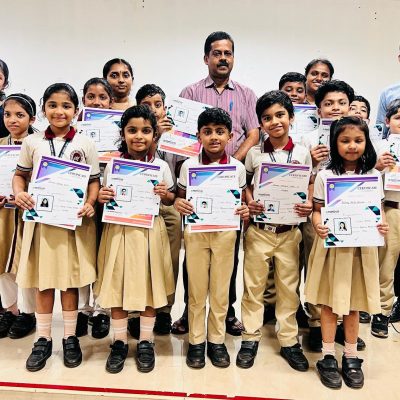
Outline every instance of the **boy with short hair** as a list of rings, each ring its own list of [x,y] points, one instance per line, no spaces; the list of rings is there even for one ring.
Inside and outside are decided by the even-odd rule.
[[[151,151],[156,157],[168,162],[175,185],[177,180],[176,178],[179,173],[179,169],[186,157],[184,157],[158,150],[157,143],[161,135],[165,132],[172,129],[172,124],[166,115],[165,98],[165,93],[160,87],[154,84],[146,84],[139,89],[136,95],[136,101],[138,105],[145,104],[152,110],[156,117],[157,121],[157,133]],[[180,251],[182,234],[181,217],[174,207],[160,204],[160,214],[163,218],[166,226],[170,244],[172,262],[173,266],[175,285],[176,286],[179,270],[179,255]],[[168,297],[168,305],[162,308],[157,310],[156,320],[154,330],[157,334],[169,334],[171,330],[171,309],[175,301],[175,293]],[[137,326],[132,330],[138,331]],[[130,327],[133,327],[131,322]]]
[[[306,78],[303,74],[296,72],[288,72],[283,75],[280,79],[279,84],[279,90],[284,91],[288,95],[291,100],[293,104],[302,104],[306,103]]]
[[[229,286],[233,268],[234,249],[237,231],[195,232],[189,232],[187,226],[184,233],[188,279],[189,347],[186,360],[188,366],[194,368],[202,368],[205,364],[205,350],[207,338],[207,353],[213,365],[222,368],[228,367],[230,363],[230,358],[224,343],[226,328],[225,323],[229,302]],[[244,190],[246,186],[246,176],[245,169],[242,163],[226,154],[225,148],[232,136],[232,122],[228,112],[218,108],[211,108],[202,112],[198,119],[198,130],[197,137],[203,148],[199,156],[190,158],[183,163],[180,173],[176,200],[174,206],[183,215],[191,215],[194,210],[192,203],[186,199],[187,177],[188,168],[202,165],[221,164],[231,164],[236,166],[237,186]],[[243,221],[249,218],[249,208],[244,204],[236,209],[235,213],[239,215]],[[207,295],[209,295],[209,302],[210,306],[206,332],[205,324]]]
[[[348,114],[350,116],[357,116],[369,123],[370,119],[370,104],[368,100],[364,97],[360,95],[355,95],[353,100],[350,104],[350,106]]]
[[[295,315],[300,301],[297,291],[300,277],[299,270],[299,244],[301,240],[301,232],[296,224],[281,225],[256,223],[252,220],[245,236],[244,277],[244,292],[242,300],[242,318],[245,330],[242,334],[242,344],[236,360],[237,367],[249,368],[253,365],[258,349],[258,344],[261,338],[261,328],[263,324],[263,295],[267,278],[270,260],[274,258],[275,267],[276,303],[276,316],[279,326],[277,334],[281,347],[280,353],[288,362],[291,367],[300,371],[307,371],[308,363],[297,340],[298,328]],[[272,91],[265,94],[257,101],[256,110],[260,126],[269,136],[262,144],[254,147],[249,152],[245,161],[247,181],[246,199],[251,215],[258,215],[266,209],[263,205],[254,200],[253,194],[252,179],[257,183],[262,161],[311,165],[311,158],[308,150],[301,145],[295,144],[289,136],[289,128],[294,119],[294,112],[293,105],[288,95],[281,91]],[[298,215],[304,217],[309,216],[312,210],[312,186],[310,182],[308,201],[300,204],[296,204],[295,209]]]
[[[387,221],[390,229],[385,241],[385,246],[378,248],[380,269],[379,274],[381,302],[381,313],[373,315],[371,325],[371,334],[380,338],[388,338],[388,328],[390,315],[394,304],[395,296],[393,283],[396,266],[399,258],[400,248],[400,192],[392,190],[385,190],[385,194],[384,209]],[[375,168],[385,174],[387,172],[396,165],[396,159],[398,155],[396,149],[391,149],[392,139],[395,136],[399,137],[400,133],[400,98],[391,102],[388,106],[386,117],[386,124],[389,134],[387,138],[378,142],[377,147],[377,152],[378,160]]]

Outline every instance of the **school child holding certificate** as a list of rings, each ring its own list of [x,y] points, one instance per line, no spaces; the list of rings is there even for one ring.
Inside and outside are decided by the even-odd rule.
[[[187,158],[181,156],[163,151],[157,149],[157,143],[161,135],[165,132],[172,129],[172,124],[166,115],[165,94],[163,90],[158,86],[153,84],[146,84],[139,89],[136,95],[136,101],[138,105],[142,104],[148,106],[156,116],[157,122],[157,133],[154,139],[152,147],[152,151],[155,155],[155,157],[163,160],[168,163],[175,185],[177,176],[183,161]],[[167,229],[170,245],[175,285],[176,286],[179,270],[179,255],[181,246],[182,232],[182,227],[181,216],[173,206],[160,205],[160,214],[163,218]],[[175,301],[175,293],[169,296],[167,305],[157,310],[154,332],[158,334],[169,334],[171,330],[171,309]],[[133,317],[130,321],[134,321]]]
[[[174,292],[174,282],[168,237],[162,216],[156,216],[152,229],[114,224],[104,224],[98,257],[98,278],[94,287],[94,293],[100,306],[111,309],[111,324],[114,334],[114,339],[106,365],[106,370],[111,373],[118,373],[123,369],[128,351],[127,336],[128,310],[140,310],[140,335],[137,347],[136,360],[138,371],[149,372],[154,368],[155,362],[153,330],[157,308],[164,307],[168,302],[167,297]],[[154,188],[154,193],[159,195],[163,204],[171,206],[175,197],[173,180],[167,163],[153,156],[151,149],[157,125],[156,117],[145,104],[126,109],[121,119],[121,143],[119,149],[122,158],[152,163],[160,167],[162,179]],[[107,176],[111,168],[107,165],[103,185],[100,190],[98,200],[102,204],[107,203],[116,196],[115,190],[107,185]]]
[[[187,265],[188,283],[189,345],[186,360],[187,365],[192,368],[203,368],[205,364],[205,352],[207,339],[207,354],[214,366],[224,368],[230,366],[230,358],[225,345],[225,321],[229,304],[229,286],[233,268],[233,250],[237,235],[236,231],[194,232],[190,232],[187,225],[184,234]],[[186,199],[187,179],[188,168],[203,165],[231,164],[236,166],[237,180],[236,187],[246,188],[244,165],[234,158],[226,155],[225,148],[232,136],[232,122],[228,113],[218,108],[211,108],[202,112],[198,118],[198,140],[203,144],[203,149],[199,156],[190,158],[183,163],[180,173],[177,198],[174,205],[177,210],[183,215],[191,215],[194,210],[193,204]],[[240,205],[234,213],[240,216],[242,220],[247,220],[249,216],[247,205]],[[205,328],[207,295],[210,305],[207,327]]]
[[[296,315],[300,300],[298,295],[299,273],[299,244],[301,240],[301,232],[296,224],[281,225],[252,222],[245,235],[244,276],[244,292],[242,300],[242,318],[245,329],[242,335],[242,344],[236,360],[236,365],[242,368],[250,368],[254,363],[261,337],[261,330],[263,323],[263,294],[265,289],[270,261],[274,257],[275,271],[276,301],[275,313],[279,326],[277,334],[281,348],[280,353],[291,367],[299,371],[306,371],[309,366],[297,338],[298,330]],[[268,214],[265,207],[253,198],[252,178],[257,183],[260,173],[261,162],[268,162],[302,164],[311,165],[310,153],[306,148],[293,142],[289,135],[289,129],[294,117],[294,106],[287,94],[281,91],[270,91],[257,100],[256,110],[260,126],[269,136],[263,143],[250,149],[245,162],[247,180],[246,199],[252,216],[264,213]],[[296,204],[295,211],[301,217],[308,217],[312,210],[311,199],[304,203]],[[309,199],[312,195],[312,183],[309,187]]]
[[[100,174],[97,154],[94,143],[84,135],[77,135],[72,125],[73,119],[77,116],[79,100],[75,91],[69,84],[57,83],[48,87],[44,93],[42,110],[49,123],[49,127],[45,131],[29,135],[23,142],[20,156],[13,180],[13,187],[16,205],[23,210],[31,210],[35,205],[33,198],[26,191],[27,184],[32,172],[35,176],[41,156],[51,156],[88,164],[92,167],[84,205],[77,216],[82,217],[82,225],[71,230],[56,226],[33,222],[25,223],[24,227],[20,260],[17,277],[17,283],[22,288],[37,288],[36,297],[37,340],[26,363],[26,368],[30,371],[37,371],[43,368],[52,353],[52,340],[51,329],[55,289],[60,289],[64,327],[63,349],[64,357],[64,365],[71,368],[80,365],[82,357],[79,341],[75,335],[78,310],[78,288],[94,282],[96,275],[96,231],[94,219],[94,208],[99,188],[99,178]]]
[[[15,207],[7,207],[14,202],[13,196],[0,196],[0,235],[1,239],[0,246],[0,293],[5,313],[0,316],[0,337],[21,338],[30,333],[36,325],[35,310],[35,289],[21,289],[23,300],[20,313],[18,309],[18,287],[15,281],[20,255],[23,228],[22,213]],[[10,134],[6,137],[0,139],[0,145],[21,145],[24,139],[33,132],[32,125],[35,121],[36,105],[33,99],[24,94],[18,93],[7,96],[3,104],[4,110],[4,124]]]
[[[388,330],[389,318],[395,299],[394,286],[394,274],[399,256],[400,248],[400,192],[392,190],[385,190],[385,200],[384,204],[386,217],[390,230],[385,242],[385,246],[379,248],[379,256],[380,268],[379,273],[381,308],[380,312],[373,316],[371,326],[371,334],[377,337],[384,338],[388,338]],[[378,161],[375,168],[383,172],[385,179],[387,179],[386,173],[399,162],[400,136],[400,99],[391,102],[388,106],[388,110],[386,114],[386,124],[389,130],[389,136],[378,143],[377,147]],[[391,143],[397,143],[390,139],[399,137],[398,145],[391,145]]]
[[[95,298],[93,306],[90,305],[91,284],[79,289],[79,308],[76,331],[76,336],[79,337],[86,335],[88,332],[88,323],[92,325],[92,337],[99,339],[103,338],[108,335],[110,327],[110,319],[107,311],[99,307]],[[106,109],[110,109],[113,103],[113,95],[111,86],[104,78],[91,78],[84,84],[83,91],[83,97],[82,99],[84,107],[88,107]],[[97,235],[98,239],[101,235],[101,213],[96,212]]]
[[[313,213],[312,222],[317,235],[311,252],[305,290],[306,301],[321,307],[322,349],[323,359],[317,362],[317,368],[321,381],[326,386],[332,388],[341,388],[342,380],[335,357],[335,338],[338,316],[343,315],[345,342],[342,360],[342,376],[347,386],[360,389],[365,381],[361,367],[363,361],[357,357],[357,339],[359,327],[359,310],[375,313],[380,311],[379,292],[379,268],[377,247],[335,248],[324,248],[323,243],[328,234],[328,230],[321,219],[321,209],[325,203],[325,186],[326,178],[333,175],[356,174],[370,174],[380,176],[379,172],[375,170],[376,154],[369,138],[369,132],[366,123],[358,117],[345,117],[331,124],[331,158],[326,170],[320,171],[316,177],[313,201]],[[378,231],[384,236],[388,231],[388,225],[382,212],[383,222],[377,225]]]

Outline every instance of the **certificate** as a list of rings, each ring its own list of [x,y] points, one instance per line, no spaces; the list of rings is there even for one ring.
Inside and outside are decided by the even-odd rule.
[[[82,218],[78,218],[77,215],[84,203],[84,197],[85,193],[80,189],[73,189],[68,183],[62,184],[58,184],[45,181],[41,183],[30,183],[28,187],[28,192],[32,197],[35,202],[35,206],[30,210],[24,211],[23,216],[23,220],[29,222],[38,222],[53,225],[65,225],[80,226],[82,223]]]
[[[294,104],[294,113],[295,117],[289,133],[295,143],[301,143],[302,137],[310,133],[318,128],[318,124],[319,118],[317,112],[317,108],[315,105],[307,104]]]
[[[321,208],[321,217],[323,222],[329,229],[328,237],[324,241],[324,248],[341,247],[359,247],[380,246],[384,246],[384,238],[378,231],[377,226],[382,220],[380,207],[376,206],[368,206],[340,205],[342,206],[325,207]]]
[[[84,203],[91,170],[91,166],[86,164],[75,162],[54,157],[42,156],[39,161],[38,167],[27,190],[34,197],[35,205],[33,209],[24,212],[23,217],[23,221],[37,222],[58,225],[81,225],[82,219],[77,217],[78,212],[82,207]]]
[[[365,207],[370,206],[378,207],[380,210],[381,200],[381,181],[377,175],[346,175],[342,176],[337,176],[327,177],[324,190],[325,190],[325,205],[331,207],[343,206],[344,205]]]
[[[197,124],[198,116],[206,109],[212,107],[209,105],[178,97],[173,99],[168,102],[167,111],[167,115],[174,127],[171,131],[163,133],[160,138],[158,146],[160,150],[179,155],[189,157],[198,155],[201,149],[201,145],[198,141],[196,136],[197,130]]]
[[[160,197],[154,193],[154,186],[157,185],[161,178],[160,166],[154,164],[119,158],[113,158],[111,165],[111,170],[107,180],[107,185],[114,188],[116,195],[111,201],[104,205],[103,222],[148,228],[153,228],[154,216],[159,214],[160,201]]]
[[[304,203],[307,201],[311,167],[310,165],[290,164],[262,163],[260,167],[260,175],[254,189],[254,199],[258,202],[264,205],[266,211],[254,217],[254,222],[281,224],[297,224],[301,222],[305,222],[308,218],[299,216],[294,210],[295,204]]]
[[[9,198],[13,194],[12,185],[12,180],[17,164],[21,147],[22,146],[10,145],[2,145],[0,148],[0,196]]]
[[[189,227],[189,232],[202,232],[225,231],[240,230],[240,215],[235,215],[235,211],[241,204],[241,189],[238,188],[238,180],[236,166],[232,165],[221,165],[217,166],[206,166],[188,167],[187,180],[186,199],[191,202],[194,208],[194,212],[190,215],[185,217],[185,222]]]
[[[321,118],[320,123],[318,130],[318,144],[320,145],[324,145],[330,148],[330,129],[332,124],[335,120],[331,119],[327,119]]]
[[[400,191],[400,135],[393,134],[388,137],[389,151],[393,157],[396,165],[385,172],[384,177],[384,189],[394,191]]]
[[[77,125],[78,133],[86,136],[93,140],[98,152],[105,152],[117,150],[117,145],[120,135],[120,121],[123,111],[117,110],[94,108],[84,108],[82,112],[82,121],[78,121]]]

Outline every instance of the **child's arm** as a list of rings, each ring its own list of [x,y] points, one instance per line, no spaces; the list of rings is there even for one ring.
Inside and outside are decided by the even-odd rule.
[[[313,209],[312,198],[313,198],[314,186],[313,179],[311,179],[308,188],[308,200],[304,203],[299,203],[295,205],[294,209],[297,214],[301,217],[308,217],[311,213]]]
[[[90,217],[88,218],[93,217],[95,213],[94,208],[98,195],[100,186],[100,182],[99,179],[95,179],[91,181],[90,181],[88,185],[87,194],[87,198],[85,203],[81,210],[79,211],[78,216],[79,218],[85,216]]]
[[[254,200],[253,195],[253,187],[254,186],[250,185],[246,188],[245,196],[246,194],[246,202],[248,206],[250,215],[258,215],[264,211],[265,211],[265,207],[261,204]]]
[[[175,193],[168,191],[167,184],[164,182],[159,182],[154,188],[154,190],[155,194],[159,195],[162,203],[167,206],[173,205],[175,197]]]
[[[381,223],[377,225],[378,230],[381,235],[385,236],[388,234],[389,230],[389,225],[386,221],[386,216],[383,207],[383,203],[382,205],[381,211],[382,215],[382,221]]]
[[[35,203],[32,197],[25,191],[26,185],[30,175],[30,172],[21,171],[17,169],[15,172],[12,183],[13,190],[15,198],[15,203],[20,209],[25,210],[29,210],[34,207]]]
[[[175,209],[181,214],[184,215],[190,215],[193,213],[194,209],[192,204],[187,200],[186,199],[186,190],[183,189],[178,187],[177,194],[174,204]]]
[[[322,204],[313,202],[315,203],[313,203],[314,210],[313,208],[312,222],[314,229],[318,235],[321,239],[325,239],[328,235],[329,231],[329,228],[322,224],[321,215],[321,209],[323,206]]]

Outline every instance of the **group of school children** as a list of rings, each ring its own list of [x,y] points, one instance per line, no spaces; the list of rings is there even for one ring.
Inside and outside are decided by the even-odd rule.
[[[235,364],[243,369],[253,367],[261,337],[265,306],[264,296],[274,285],[277,332],[281,355],[296,371],[307,371],[309,365],[299,342],[296,315],[300,302],[299,288],[302,266],[307,265],[305,297],[310,315],[310,331],[315,351],[322,351],[323,358],[316,363],[322,384],[332,388],[340,388],[343,380],[351,388],[362,388],[364,379],[358,348],[366,345],[358,337],[360,311],[373,315],[372,334],[387,338],[389,317],[394,302],[393,277],[399,251],[400,210],[398,192],[382,191],[382,221],[376,228],[386,238],[384,247],[323,248],[328,229],[321,220],[321,208],[325,204],[324,182],[329,175],[370,174],[380,177],[396,162],[385,140],[373,145],[370,139],[368,126],[370,107],[365,97],[357,96],[347,82],[332,80],[333,68],[328,60],[315,60],[307,66],[306,74],[315,77],[314,86],[306,87],[306,77],[299,73],[287,73],[281,79],[278,90],[269,91],[258,99],[255,111],[260,125],[260,143],[249,150],[244,163],[225,153],[225,147],[231,139],[232,123],[229,113],[219,108],[207,109],[199,115],[197,137],[203,148],[198,156],[187,159],[157,150],[157,141],[172,126],[165,112],[165,93],[157,86],[149,83],[138,90],[134,106],[128,96],[134,78],[131,66],[125,60],[113,59],[104,66],[103,77],[90,79],[84,86],[82,102],[85,107],[125,109],[120,124],[119,157],[151,163],[160,167],[162,179],[153,189],[161,199],[160,213],[151,229],[100,222],[101,207],[116,196],[115,189],[107,185],[109,165],[101,172],[94,141],[76,132],[73,121],[79,117],[79,99],[74,89],[67,83],[53,83],[44,92],[41,109],[50,126],[43,132],[32,131],[36,113],[36,104],[29,96],[19,93],[4,95],[9,73],[6,63],[0,60],[0,84],[6,136],[0,140],[0,145],[23,144],[12,184],[14,194],[0,199],[1,248],[0,257],[0,294],[4,312],[0,319],[0,337],[20,338],[28,334],[36,327],[36,341],[26,363],[28,371],[40,371],[52,353],[52,323],[55,289],[60,290],[64,325],[63,354],[65,367],[77,367],[83,361],[78,336],[86,335],[88,322],[92,324],[93,337],[106,337],[111,324],[113,338],[105,369],[112,374],[122,371],[128,352],[128,312],[139,312],[136,359],[138,371],[149,372],[155,367],[154,332],[169,333],[171,326],[170,314],[177,282],[182,232],[182,216],[193,214],[194,206],[186,197],[188,167],[215,164],[232,164],[237,168],[237,186],[243,189],[242,204],[234,211],[241,217],[244,236],[243,297],[241,303],[243,327],[241,346]],[[225,343],[229,285],[234,263],[236,231],[192,232],[183,226],[185,261],[188,277],[189,346],[185,363],[192,368],[204,368],[206,351],[213,365],[223,368],[231,364]],[[79,213],[83,223],[74,230],[45,224],[22,222],[22,212],[36,206],[26,187],[42,156],[51,156],[90,164],[91,172],[85,203]],[[309,220],[299,226],[256,223],[252,217],[269,211],[253,197],[253,187],[259,176],[261,162],[306,164],[311,166],[308,200],[295,206],[295,213]],[[288,132],[294,121],[294,103],[316,103],[319,117],[335,119],[330,131],[330,148],[318,143],[318,132],[312,133],[299,143],[294,143]],[[385,121],[391,135],[400,134],[400,103],[399,99],[389,106]],[[344,347],[340,371],[335,355],[335,341],[340,330]],[[299,261],[301,241],[307,262]],[[273,284],[268,282],[268,273],[274,270]],[[207,297],[209,301],[209,312],[206,320]],[[17,299],[19,287],[23,302]],[[89,300],[92,288],[94,304]]]

